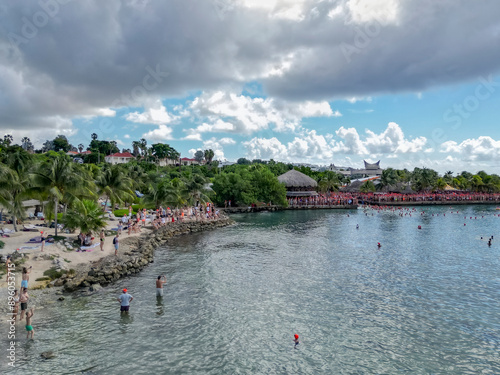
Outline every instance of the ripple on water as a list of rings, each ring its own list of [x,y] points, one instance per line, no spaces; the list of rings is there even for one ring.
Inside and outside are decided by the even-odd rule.
[[[363,212],[310,211],[234,216],[240,225],[207,233],[179,237],[156,252],[155,262],[138,275],[125,279],[93,296],[74,300],[68,299],[55,307],[40,311],[35,320],[36,342],[20,341],[17,371],[21,373],[76,373],[87,369],[89,373],[102,373],[237,374],[333,373],[338,374],[407,373],[416,374],[439,373],[499,373],[500,313],[498,302],[500,255],[496,241],[490,249],[479,237],[496,233],[500,218],[489,215],[484,207],[466,207],[466,216],[486,216],[463,226],[463,215],[441,215],[449,209],[428,208],[425,215],[402,216],[389,212],[365,216]],[[125,285],[134,297],[129,317],[121,317],[116,298]],[[158,274],[167,274],[168,281],[164,299],[155,299],[154,280]],[[41,361],[39,352],[54,350],[59,357],[50,361]],[[300,333],[301,344],[294,350],[293,333]],[[377,249],[376,242],[382,242],[382,249]]]

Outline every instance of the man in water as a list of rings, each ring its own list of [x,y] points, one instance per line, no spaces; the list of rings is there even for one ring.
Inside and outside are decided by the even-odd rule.
[[[296,334],[294,336],[295,347],[300,343],[299,340],[299,336],[300,335]]]
[[[31,333],[31,339],[33,339],[34,333],[31,320],[34,313],[34,308],[31,308],[29,312],[26,315],[26,326],[25,326],[27,333],[27,340],[29,337]]]
[[[156,281],[156,296],[158,297],[162,297],[163,295],[163,283],[164,285],[167,281],[167,280],[165,276],[166,275],[158,276],[158,277]]]
[[[118,299],[117,297],[117,301],[121,303],[121,310],[120,308],[121,313],[128,313],[130,305],[130,303],[133,299],[133,297],[129,294],[127,293],[127,289],[123,289],[123,293]]]

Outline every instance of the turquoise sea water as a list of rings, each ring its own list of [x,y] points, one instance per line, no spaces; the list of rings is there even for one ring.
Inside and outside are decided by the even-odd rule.
[[[233,216],[238,225],[206,233],[179,237],[156,252],[155,262],[138,275],[123,280],[90,297],[66,300],[40,312],[34,321],[36,341],[19,340],[16,369],[6,371],[15,374],[291,374],[500,374],[500,218],[492,205],[464,207],[420,207],[410,217],[391,212],[364,211],[294,211]],[[115,300],[125,286],[134,297],[129,317],[121,317]],[[168,279],[163,300],[156,300],[154,282],[158,274],[165,274]],[[39,353],[49,350],[56,352],[58,358],[42,361]],[[292,336],[297,332],[302,343],[295,349]],[[495,235],[491,248],[483,239]]]

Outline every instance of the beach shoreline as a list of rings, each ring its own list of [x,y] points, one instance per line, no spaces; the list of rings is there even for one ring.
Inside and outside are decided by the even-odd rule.
[[[130,234],[122,234],[118,256],[114,256],[113,236],[106,236],[102,252],[98,245],[89,252],[77,252],[73,250],[69,250],[60,244],[45,245],[43,253],[40,245],[33,249],[16,250],[37,232],[21,232],[11,237],[3,238],[5,245],[1,252],[4,256],[13,253],[18,253],[17,259],[25,259],[23,264],[18,267],[14,275],[15,281],[15,288],[19,290],[21,283],[21,275],[20,268],[33,266],[30,278],[28,291],[36,307],[41,308],[68,293],[80,292],[84,295],[92,294],[102,286],[111,284],[123,277],[136,273],[153,261],[155,249],[165,243],[174,236],[209,230],[220,227],[235,224],[232,220],[224,216],[218,219],[199,221],[175,222],[155,230],[151,227],[143,228],[141,233]],[[35,281],[42,277],[46,270],[56,267],[55,260],[67,270],[73,270],[52,281]],[[0,299],[6,301],[8,294],[8,285],[5,272],[0,283]],[[53,234],[54,229],[40,228],[44,231],[44,235]],[[8,312],[8,305],[3,303],[0,307],[0,312]],[[76,234],[64,235],[69,239],[74,239]],[[116,221],[108,224],[108,230],[115,225]],[[9,252],[5,249],[15,249]]]

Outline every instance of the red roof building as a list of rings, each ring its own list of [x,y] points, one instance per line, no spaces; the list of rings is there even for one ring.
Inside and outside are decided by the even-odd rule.
[[[131,160],[135,158],[131,153],[127,152],[123,153],[116,153],[109,155],[105,157],[105,161],[111,164],[119,164],[126,163]]]

